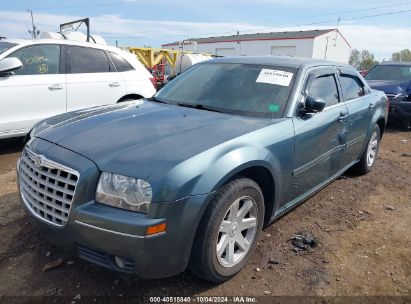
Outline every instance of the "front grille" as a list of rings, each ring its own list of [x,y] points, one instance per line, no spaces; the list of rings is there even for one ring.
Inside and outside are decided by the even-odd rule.
[[[24,202],[31,212],[37,217],[47,222],[56,226],[64,226],[67,221],[73,200],[79,176],[77,171],[56,162],[50,160],[41,155],[36,154],[28,148],[24,148],[19,166],[19,175],[20,191]]]

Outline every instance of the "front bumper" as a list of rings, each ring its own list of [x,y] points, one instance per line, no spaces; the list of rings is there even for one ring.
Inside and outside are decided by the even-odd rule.
[[[53,226],[35,215],[28,205],[25,196],[20,197],[27,213],[31,215],[38,229],[48,240],[56,245],[74,253],[83,259],[113,270],[135,274],[139,277],[148,279],[168,277],[178,274],[186,269],[190,255],[192,244],[203,207],[208,195],[191,196],[174,202],[158,203],[151,203],[150,212],[153,216],[115,208],[97,203],[93,201],[97,181],[100,173],[94,163],[80,155],[40,139],[36,139],[29,143],[32,151],[41,151],[44,156],[79,171],[80,175],[76,192],[67,222],[64,226],[60,227]],[[146,232],[148,227],[165,222],[168,229],[163,233],[147,236]]]
[[[389,120],[398,121],[411,122],[411,101],[398,101],[400,102],[394,101],[390,101],[389,108],[389,114],[388,118]]]

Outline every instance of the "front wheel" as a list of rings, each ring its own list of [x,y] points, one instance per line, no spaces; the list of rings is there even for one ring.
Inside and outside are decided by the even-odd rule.
[[[264,200],[260,187],[253,181],[246,178],[239,178],[223,186],[215,195],[208,207],[200,223],[193,246],[190,262],[190,269],[200,277],[212,282],[220,283],[229,279],[239,272],[245,265],[256,248],[257,242],[261,232],[264,219]]]
[[[379,148],[381,137],[381,133],[380,129],[378,125],[375,125],[372,132],[368,142],[365,150],[360,160],[355,166],[354,168],[357,173],[362,175],[368,173],[372,169],[375,164]]]

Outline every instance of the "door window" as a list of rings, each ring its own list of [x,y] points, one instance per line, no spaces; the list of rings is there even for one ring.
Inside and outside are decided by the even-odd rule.
[[[309,86],[308,92],[308,96],[319,98],[323,99],[326,103],[326,107],[329,106],[334,105],[339,103],[339,95],[336,82],[335,76],[332,74],[323,75],[319,76],[312,80]]]
[[[341,85],[344,96],[347,101],[350,100],[358,98],[365,95],[364,85],[363,84],[359,78],[355,76],[341,74],[340,77]]]
[[[112,52],[110,52],[109,55],[113,62],[118,72],[122,72],[129,71],[134,69],[126,60],[119,55]]]
[[[53,74],[59,74],[60,68],[60,45],[35,45],[20,49],[13,53],[7,57],[17,57],[22,62],[23,66],[19,69],[15,71],[15,75],[30,75]]]
[[[104,51],[102,50],[83,47],[71,46],[67,48],[68,56],[68,60],[67,73],[75,74],[78,73],[104,73],[108,72],[115,71],[115,69],[113,65]]]

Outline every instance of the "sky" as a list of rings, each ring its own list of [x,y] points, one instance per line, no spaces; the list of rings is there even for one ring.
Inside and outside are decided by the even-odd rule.
[[[411,0],[394,0],[390,1],[370,0],[346,0],[342,1],[312,0],[307,1],[295,0],[204,0],[191,1],[187,0],[114,0],[62,1],[0,0],[0,36],[11,38],[30,38],[31,19],[28,9],[33,11],[35,24],[42,31],[58,31],[60,23],[90,17],[91,21],[91,33],[103,36],[110,45],[117,43],[122,46],[144,46],[159,47],[163,44],[191,38],[232,35],[238,31],[245,34],[253,33],[330,28],[338,28],[353,48],[370,50],[375,56],[377,60],[390,59],[392,53],[411,47]]]

